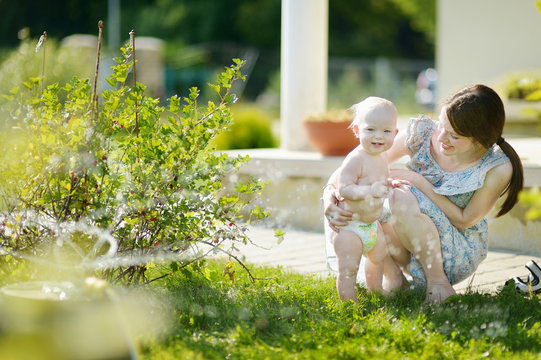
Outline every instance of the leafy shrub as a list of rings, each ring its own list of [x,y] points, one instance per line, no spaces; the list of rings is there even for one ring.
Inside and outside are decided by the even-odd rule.
[[[529,72],[527,73],[520,73],[509,75],[504,85],[505,96],[509,99],[518,99],[530,101],[541,101],[541,73],[533,72]]]
[[[269,116],[253,106],[236,106],[231,109],[234,116],[234,120],[229,129],[223,132],[214,139],[212,143],[218,150],[235,149],[266,148],[272,148],[277,146],[277,142],[273,134],[271,126],[272,120]]]
[[[528,209],[525,215],[526,220],[530,220],[541,219],[541,193],[539,188],[534,188],[528,191],[524,191],[519,194],[519,199],[523,205]]]
[[[60,46],[55,39],[48,39],[46,45],[46,56],[43,69],[42,56],[42,52],[36,52],[36,43],[30,40],[25,40],[21,42],[17,49],[10,52],[2,61],[0,68],[0,93],[5,93],[27,81],[31,78],[40,76],[43,70],[46,75],[44,81],[43,85],[46,86],[57,83],[62,84],[69,82],[75,74],[83,78],[88,78],[92,76],[95,65],[95,61],[91,58],[82,55],[81,49],[70,46]]]
[[[89,81],[75,78],[65,85],[51,84],[41,92],[41,78],[33,78],[1,99],[5,118],[2,124],[13,124],[0,130],[0,221],[1,269],[8,272],[30,260],[48,261],[44,256],[55,256],[48,260],[58,269],[85,273],[100,270],[102,275],[113,281],[141,282],[147,280],[147,269],[165,264],[165,273],[178,271],[216,251],[228,252],[223,243],[228,239],[231,243],[248,241],[243,227],[238,223],[241,209],[248,204],[239,198],[240,193],[258,193],[262,185],[257,180],[237,184],[236,191],[227,195],[218,195],[223,177],[237,170],[247,158],[230,158],[225,155],[217,155],[208,144],[223,129],[231,124],[232,118],[229,107],[237,98],[230,92],[233,81],[244,78],[240,70],[244,62],[237,59],[218,76],[216,83],[209,86],[218,94],[219,102],[208,102],[204,108],[198,104],[198,88],[191,88],[189,96],[183,99],[175,95],[168,100],[168,109],[159,105],[159,100],[144,96],[145,86],[139,82],[130,87],[126,80],[133,66],[132,46],[123,47],[107,81],[114,89],[99,92],[100,103],[96,105]],[[267,213],[255,208],[255,217],[264,217]]]
[[[516,86],[527,94],[522,94],[523,98],[530,101],[541,101],[541,73],[537,73],[529,76],[522,76],[519,81],[515,81]],[[541,193],[537,187],[528,191],[524,191],[519,194],[519,199],[523,204],[529,208],[526,214],[526,220],[541,219]],[[538,126],[541,130],[541,112],[537,110],[537,114],[540,121]],[[538,12],[541,13],[541,1],[535,1],[538,8]],[[515,89],[512,81],[508,86],[511,90]]]

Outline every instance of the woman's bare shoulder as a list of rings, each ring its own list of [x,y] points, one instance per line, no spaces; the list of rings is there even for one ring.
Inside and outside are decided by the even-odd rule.
[[[485,180],[485,186],[493,187],[494,189],[501,188],[505,189],[509,183],[511,179],[513,173],[513,169],[512,164],[508,161],[503,163],[495,166],[487,172]]]

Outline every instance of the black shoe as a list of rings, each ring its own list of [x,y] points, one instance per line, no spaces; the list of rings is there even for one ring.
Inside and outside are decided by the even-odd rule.
[[[536,294],[541,293],[541,269],[535,261],[531,260],[524,266],[530,271],[530,273],[526,281],[525,281],[518,277],[513,277],[512,280],[514,280],[516,290],[526,293],[530,293],[530,291]]]

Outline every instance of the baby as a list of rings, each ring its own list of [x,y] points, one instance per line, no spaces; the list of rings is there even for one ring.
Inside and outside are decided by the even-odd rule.
[[[386,152],[391,146],[398,131],[396,126],[397,120],[397,111],[393,103],[385,99],[377,97],[369,97],[351,107],[356,116],[350,125],[361,143],[346,156],[337,173],[335,186],[343,199],[338,205],[343,208],[354,212],[353,219],[337,233],[333,231],[333,243],[338,265],[337,288],[341,300],[352,300],[357,302],[356,283],[357,274],[362,255],[366,255],[365,269],[366,281],[369,291],[382,291],[383,261],[387,254],[387,250],[381,226],[378,221],[388,189],[387,185],[388,167]]]

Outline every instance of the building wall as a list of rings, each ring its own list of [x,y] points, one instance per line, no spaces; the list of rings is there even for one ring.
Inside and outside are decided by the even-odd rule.
[[[509,72],[534,68],[541,69],[541,16],[533,0],[438,0],[437,15],[437,31],[436,66],[439,74],[438,95],[440,101],[468,84],[483,83],[496,88],[504,75]]]

